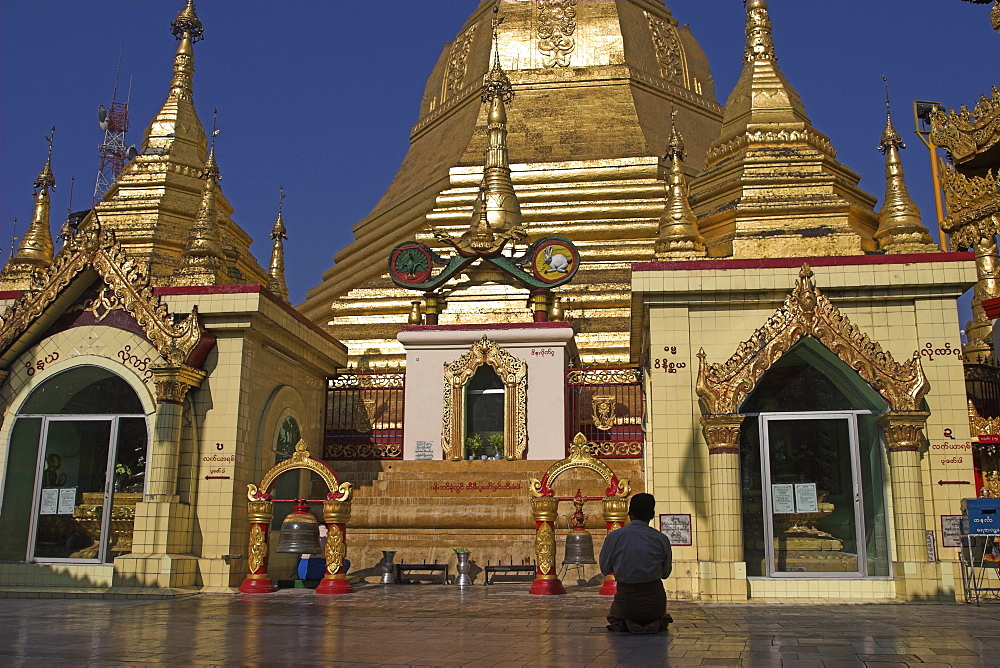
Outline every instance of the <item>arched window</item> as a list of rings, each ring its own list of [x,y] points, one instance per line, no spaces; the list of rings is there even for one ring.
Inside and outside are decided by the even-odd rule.
[[[144,489],[149,434],[142,404],[136,392],[125,380],[105,368],[83,364],[46,379],[31,393],[18,412],[11,433],[0,528],[0,559],[40,561],[73,561],[104,562],[131,551],[133,510]]]
[[[280,425],[274,444],[274,465],[291,457],[295,450],[295,446],[301,438],[300,428],[295,418],[291,416],[286,416]],[[277,480],[271,492],[272,498],[285,499],[294,499],[300,496],[300,482],[303,478],[308,480],[308,471],[298,472],[286,473]],[[275,503],[273,511],[272,528],[280,529],[281,524],[294,505],[293,503]]]

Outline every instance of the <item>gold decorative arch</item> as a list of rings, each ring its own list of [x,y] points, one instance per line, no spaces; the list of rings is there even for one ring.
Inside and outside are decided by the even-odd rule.
[[[585,468],[593,471],[603,478],[608,485],[605,496],[612,497],[627,497],[631,490],[629,479],[618,479],[615,473],[603,462],[593,457],[586,438],[582,433],[577,433],[569,447],[570,453],[568,457],[552,465],[543,476],[541,480],[531,478],[529,485],[529,492],[533,497],[554,496],[552,485],[557,477],[566,471],[575,468]]]
[[[465,386],[479,367],[487,363],[494,369],[503,382],[505,391],[504,414],[504,454],[506,460],[517,460],[522,458],[527,446],[526,410],[527,400],[527,363],[513,356],[485,336],[475,344],[455,362],[445,363],[442,441],[443,449],[446,457],[453,460],[462,460],[465,429]]]
[[[918,353],[901,365],[889,353],[863,333],[816,288],[812,281],[813,271],[804,263],[795,287],[782,306],[748,339],[739,345],[732,357],[721,363],[707,363],[704,349],[699,352],[699,369],[696,387],[705,415],[735,414],[766,371],[797,342],[806,336],[815,339],[852,368],[886,400],[890,411],[918,411],[930,385],[923,372]]]
[[[350,501],[352,486],[350,482],[341,483],[333,470],[323,462],[311,458],[307,445],[304,440],[300,440],[295,447],[295,451],[291,457],[276,464],[264,474],[259,487],[248,483],[248,499],[252,501],[268,496],[270,490],[279,477],[290,470],[299,469],[305,469],[315,472],[321,477],[328,487],[328,500],[334,501]]]

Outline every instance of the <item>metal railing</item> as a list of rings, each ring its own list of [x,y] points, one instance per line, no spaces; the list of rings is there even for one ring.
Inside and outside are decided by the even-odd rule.
[[[403,459],[404,373],[347,373],[331,378],[328,382],[324,436],[324,459],[331,460],[383,459]]]
[[[593,456],[600,458],[642,458],[644,445],[644,394],[641,369],[632,367],[608,367],[604,368],[569,368],[566,373],[566,448],[577,432],[582,433],[586,437]]]

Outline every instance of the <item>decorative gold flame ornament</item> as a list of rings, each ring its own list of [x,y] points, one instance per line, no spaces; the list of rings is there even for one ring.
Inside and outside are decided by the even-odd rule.
[[[592,418],[594,426],[600,430],[607,431],[611,429],[615,424],[616,420],[617,398],[615,395],[594,395],[592,398]]]

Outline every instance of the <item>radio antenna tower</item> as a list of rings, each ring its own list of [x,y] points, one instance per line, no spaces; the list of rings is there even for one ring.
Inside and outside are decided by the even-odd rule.
[[[100,104],[98,111],[99,126],[104,132],[104,139],[99,148],[100,160],[93,200],[94,207],[102,201],[104,195],[121,174],[126,161],[136,156],[135,146],[127,147],[124,139],[128,130],[128,106],[131,84],[131,77],[129,84],[129,91],[124,102],[117,102],[117,90],[123,46],[119,56],[112,99],[109,109]]]

